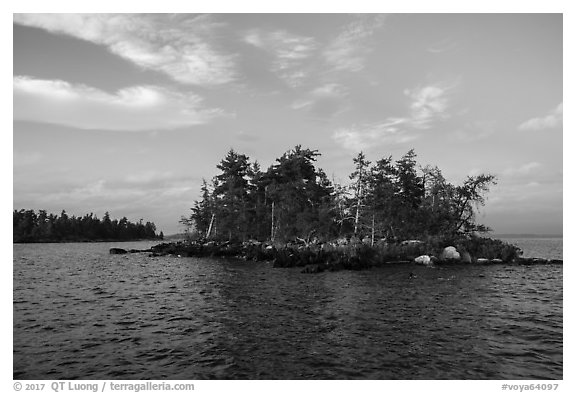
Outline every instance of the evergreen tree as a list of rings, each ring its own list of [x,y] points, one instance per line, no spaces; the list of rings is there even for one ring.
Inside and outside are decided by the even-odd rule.
[[[248,226],[248,176],[250,165],[247,155],[236,153],[232,148],[223,160],[216,167],[223,172],[216,177],[217,182],[214,190],[215,202],[217,209],[216,219],[218,227],[222,233],[226,233],[229,239],[236,237],[245,240],[247,236]]]

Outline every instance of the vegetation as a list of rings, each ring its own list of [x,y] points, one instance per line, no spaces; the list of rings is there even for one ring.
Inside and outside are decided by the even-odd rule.
[[[37,213],[33,210],[22,210],[13,211],[13,243],[30,242],[90,241],[104,240],[115,241],[122,241],[146,239],[163,239],[163,232],[156,236],[156,226],[149,221],[144,224],[141,219],[138,223],[132,223],[125,218],[111,220],[108,211],[101,220],[91,213],[82,217],[68,216],[63,209],[60,215],[48,214],[45,210],[41,210]]]
[[[491,229],[475,223],[475,211],[484,204],[486,194],[495,182],[494,175],[469,176],[460,186],[447,182],[439,168],[419,165],[416,160],[416,154],[412,149],[395,162],[391,156],[382,158],[372,164],[361,151],[353,160],[354,170],[350,175],[350,185],[340,185],[330,181],[324,172],[315,165],[319,152],[297,146],[284,154],[264,172],[257,162],[251,163],[250,158],[231,149],[216,167],[222,172],[209,182],[203,181],[201,199],[195,202],[190,216],[181,220],[197,238],[232,241],[254,240],[279,242],[302,241],[308,244],[313,241],[325,241],[338,238],[354,238],[373,246],[382,238],[388,243],[397,243],[403,240],[412,239],[454,242],[472,238]]]

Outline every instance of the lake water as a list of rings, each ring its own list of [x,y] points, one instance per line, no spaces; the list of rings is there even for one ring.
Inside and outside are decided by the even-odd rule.
[[[563,238],[502,238],[501,240],[515,245],[519,247],[523,250],[523,257],[535,257],[551,259],[563,259]]]
[[[15,379],[385,379],[563,379],[563,265],[519,266],[458,266],[429,268],[418,266],[383,267],[365,271],[344,271],[311,275],[301,274],[299,269],[274,269],[270,264],[230,260],[163,257],[153,259],[144,254],[108,255],[110,247],[147,248],[151,243],[89,243],[83,244],[14,244],[13,375]]]

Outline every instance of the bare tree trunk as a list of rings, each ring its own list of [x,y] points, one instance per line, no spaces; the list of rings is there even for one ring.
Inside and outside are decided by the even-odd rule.
[[[213,213],[211,217],[211,218],[209,226],[207,233],[206,238],[209,238],[212,230],[213,224],[215,218],[215,214]]]
[[[372,229],[371,240],[371,244],[372,248],[374,246],[375,230],[375,216],[373,212],[372,217]]]
[[[273,200],[272,203],[271,220],[271,241],[274,241],[274,212],[275,204]]]
[[[362,189],[361,185],[359,185],[357,195],[357,202],[355,219],[354,232],[356,236],[359,224],[360,209],[362,196]],[[358,181],[361,181],[361,177],[360,180]]]

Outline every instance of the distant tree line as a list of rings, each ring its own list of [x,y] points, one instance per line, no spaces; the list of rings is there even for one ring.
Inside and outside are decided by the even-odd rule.
[[[97,241],[101,240],[118,241],[149,239],[163,239],[163,233],[156,235],[156,224],[149,222],[143,223],[141,219],[138,223],[131,223],[126,217],[112,220],[107,211],[101,220],[92,213],[87,214],[82,217],[70,216],[63,210],[60,215],[48,214],[45,210],[41,210],[37,213],[33,210],[26,210],[22,209],[13,211],[13,242],[17,243],[24,242],[50,242],[73,241]]]
[[[200,199],[194,202],[190,216],[181,218],[181,222],[199,237],[245,241],[249,239],[287,241],[297,238],[308,241],[314,238],[329,239],[340,237],[355,237],[373,243],[380,239],[394,240],[417,239],[425,240],[431,237],[458,237],[490,231],[486,226],[475,224],[475,213],[478,207],[484,204],[486,194],[495,182],[494,175],[469,176],[460,186],[447,182],[439,168],[428,166],[423,167],[417,163],[415,151],[411,150],[395,162],[391,156],[382,158],[372,164],[361,151],[353,160],[354,170],[350,175],[350,184],[342,185],[330,180],[322,169],[316,167],[315,162],[320,153],[316,150],[305,149],[298,145],[281,156],[266,171],[262,171],[257,162],[251,163],[248,157],[231,149],[216,167],[222,172],[209,181],[203,180]]]

